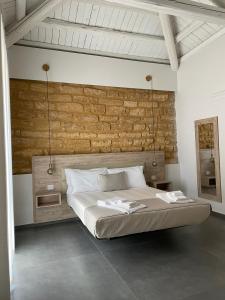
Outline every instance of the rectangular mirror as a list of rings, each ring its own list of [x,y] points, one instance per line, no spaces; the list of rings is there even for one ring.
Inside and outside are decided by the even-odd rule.
[[[221,193],[220,170],[219,148],[218,125],[218,120],[217,116],[212,118],[204,119],[195,121],[196,148],[197,166],[198,192],[199,197],[220,202],[222,201]]]

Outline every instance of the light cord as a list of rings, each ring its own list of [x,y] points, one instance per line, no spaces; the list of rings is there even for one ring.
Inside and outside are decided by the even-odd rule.
[[[49,95],[49,85],[48,76],[48,72],[47,70],[45,71],[46,75],[46,91],[47,109],[48,127],[48,144],[49,164],[49,169],[47,171],[48,174],[51,175],[52,175],[53,171],[52,166],[52,157],[51,140],[51,133],[50,112]]]
[[[156,156],[155,141],[155,120],[154,116],[153,103],[153,78],[152,76],[151,83],[151,91],[152,109],[153,125],[153,159],[152,166],[155,167],[157,166]]]

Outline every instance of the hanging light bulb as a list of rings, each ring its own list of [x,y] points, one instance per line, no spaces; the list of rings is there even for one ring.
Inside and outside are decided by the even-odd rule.
[[[48,148],[49,159],[49,163],[47,171],[48,176],[49,175],[53,175],[54,171],[54,167],[52,162],[51,147],[51,135],[50,112],[49,101],[48,80],[48,72],[50,68],[48,64],[44,64],[42,67],[43,71],[45,71],[46,77],[46,93],[47,107],[48,125],[48,144],[49,150]]]

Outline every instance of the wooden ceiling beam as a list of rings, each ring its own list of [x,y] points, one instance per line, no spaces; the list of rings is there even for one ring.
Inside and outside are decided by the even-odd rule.
[[[175,16],[179,16],[190,19],[203,21],[204,22],[214,23],[216,24],[225,25],[225,8],[215,6],[211,5],[208,5],[194,1],[188,0],[102,0],[102,3],[110,3],[119,4],[122,6],[137,8],[142,10],[161,13]]]
[[[29,47],[36,48],[52,50],[69,52],[97,56],[107,57],[126,60],[137,61],[162,64],[169,65],[169,60],[165,59],[155,58],[142,56],[126,54],[120,54],[109,52],[104,51],[81,48],[80,48],[69,46],[64,46],[56,44],[50,44],[42,42],[38,42],[26,40],[20,40],[16,45]]]
[[[26,15],[26,0],[16,0],[16,17],[17,21],[19,21],[25,17]]]
[[[159,15],[163,33],[164,35],[166,45],[169,58],[170,62],[171,68],[173,71],[177,71],[179,66],[176,48],[176,44],[173,32],[173,30],[170,17],[169,15],[163,14],[160,13]]]
[[[85,32],[89,31],[96,32],[101,34],[104,33],[109,35],[113,37],[126,37],[134,39],[141,39],[147,41],[149,40],[160,41],[164,42],[164,37],[162,36],[154,35],[139,33],[125,31],[114,29],[104,27],[87,25],[66,21],[59,19],[49,18],[47,18],[41,22],[41,26],[43,26],[49,28],[57,28],[61,29],[63,28],[67,30],[73,30],[85,31]]]

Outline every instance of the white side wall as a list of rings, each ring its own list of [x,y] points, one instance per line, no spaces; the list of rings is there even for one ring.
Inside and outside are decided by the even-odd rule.
[[[41,68],[44,62],[50,64],[49,81],[72,83],[122,87],[147,89],[151,86],[145,79],[146,75],[151,74],[153,77],[154,89],[176,91],[176,83],[177,85],[176,73],[172,72],[169,66],[164,65],[124,60],[64,52],[23,47],[19,46],[12,46],[9,51],[10,78],[14,78],[36,80],[45,80],[45,75]],[[32,175],[19,175],[14,177],[15,213],[15,221],[16,225],[28,224],[32,222],[33,218],[32,207],[32,191],[31,187]],[[179,187],[179,164],[166,166],[166,171],[168,179],[172,181],[175,187]]]
[[[224,56],[225,44],[225,35],[194,55],[181,64],[178,74],[178,89],[176,105],[177,119],[178,143],[179,157],[181,176],[181,182],[184,189],[189,196],[197,197],[197,175],[195,145],[195,136],[194,121],[199,119],[218,116],[219,120],[220,155],[221,177],[223,202],[225,199],[225,136],[225,82],[224,78],[225,62]],[[213,210],[225,214],[225,201],[221,204],[212,201]]]
[[[10,278],[12,281],[12,270],[14,251],[14,229],[13,206],[12,176],[12,167],[11,144],[10,109],[9,86],[8,66],[4,34],[4,26],[2,20],[2,16],[0,11],[0,299],[9,300],[10,298]]]

